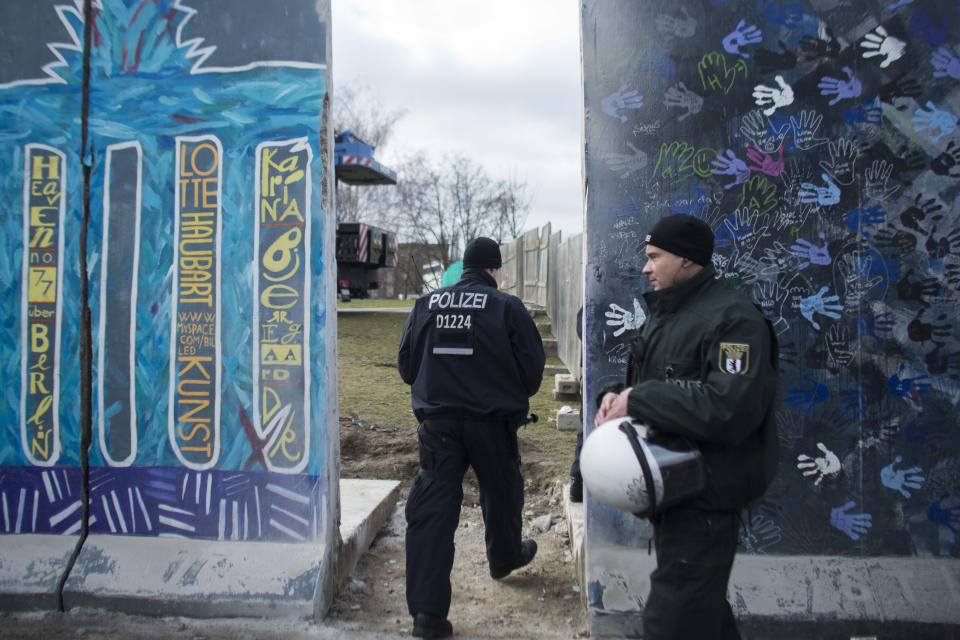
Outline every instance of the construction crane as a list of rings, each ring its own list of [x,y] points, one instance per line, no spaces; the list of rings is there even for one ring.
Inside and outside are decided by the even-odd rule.
[[[397,267],[399,262],[399,247],[396,233],[358,222],[341,223],[338,216],[335,251],[337,266],[338,296],[346,302],[353,297],[368,297],[370,291],[383,287],[380,269]],[[338,181],[353,185],[378,185],[397,184],[396,172],[380,163],[373,157],[375,147],[359,139],[349,129],[335,134],[335,176]]]

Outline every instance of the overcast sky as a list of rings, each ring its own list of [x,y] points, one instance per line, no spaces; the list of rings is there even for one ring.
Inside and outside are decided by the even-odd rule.
[[[385,111],[405,110],[389,143],[377,151],[377,159],[389,166],[395,157],[423,148],[436,161],[447,151],[463,154],[482,165],[493,178],[513,177],[526,182],[533,202],[525,230],[551,222],[554,230],[562,229],[564,239],[582,231],[581,145],[582,101],[579,44],[579,2],[575,0],[486,0],[474,2],[452,2],[448,0],[332,0],[332,16],[334,100],[337,85],[350,84],[370,88],[372,96],[381,101]]]

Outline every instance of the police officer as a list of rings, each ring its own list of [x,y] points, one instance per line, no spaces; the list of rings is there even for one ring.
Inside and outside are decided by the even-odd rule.
[[[776,470],[778,447],[773,408],[777,375],[776,340],[771,325],[749,298],[718,281],[711,263],[714,235],[709,226],[694,216],[679,214],[660,219],[646,239],[644,272],[655,290],[644,295],[650,313],[629,355],[626,384],[602,394],[595,424],[627,415],[660,431],[684,436],[698,443],[707,472],[707,485],[702,494],[652,517],[658,567],[651,575],[651,590],[643,613],[644,637],[651,640],[709,638],[726,640],[740,637],[725,593],[738,541],[739,511],[763,493]]]
[[[497,290],[497,279],[502,262],[498,243],[482,236],[469,242],[463,256],[464,271],[460,281],[419,298],[403,327],[397,365],[402,379],[411,386],[412,408],[420,424],[418,434],[420,469],[413,482],[406,506],[406,593],[409,612],[414,618],[413,636],[428,638],[448,637],[453,631],[447,616],[451,600],[450,575],[454,557],[454,536],[458,523],[463,494],[461,482],[469,464],[476,474],[485,529],[486,553],[492,578],[499,579],[532,561],[538,547],[532,539],[521,540],[523,487],[516,431],[530,410],[528,398],[537,392],[542,380],[545,358],[540,334],[520,299]]]

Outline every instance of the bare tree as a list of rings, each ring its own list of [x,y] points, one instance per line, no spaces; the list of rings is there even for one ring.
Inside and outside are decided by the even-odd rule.
[[[403,159],[398,166],[398,183],[394,190],[388,225],[407,241],[430,247],[427,251],[429,259],[439,261],[445,268],[452,262],[450,249],[453,232],[453,222],[448,215],[444,196],[442,175],[432,165],[425,153],[421,151]]]
[[[445,157],[445,189],[456,234],[454,240],[453,250],[457,255],[471,239],[483,235],[489,235],[493,231],[495,219],[495,185],[481,166],[463,155],[454,155]]]
[[[381,147],[387,145],[397,122],[406,114],[405,110],[388,111],[384,109],[380,100],[372,95],[372,90],[365,85],[338,85],[335,90],[332,109],[335,129],[339,132],[349,130],[362,140],[375,147]]]
[[[497,182],[497,192],[493,203],[493,207],[497,214],[494,237],[500,244],[519,237],[524,231],[524,226],[528,217],[531,204],[531,199],[527,192],[527,185],[512,175],[508,178]]]

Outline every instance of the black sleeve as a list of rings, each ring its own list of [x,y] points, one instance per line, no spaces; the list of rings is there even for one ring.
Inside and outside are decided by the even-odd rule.
[[[411,344],[414,319],[416,315],[416,306],[410,313],[403,327],[398,352],[398,357],[397,364],[399,373],[404,382],[408,384],[412,384],[416,378],[415,359],[411,357]]]
[[[541,337],[532,318],[518,299],[514,304],[510,304],[510,316],[508,328],[514,358],[528,397],[534,395],[538,390],[541,384],[545,362],[545,355]]]
[[[705,343],[707,348],[706,375],[701,384],[681,386],[665,380],[646,380],[635,385],[628,399],[628,411],[630,415],[650,423],[663,431],[688,436],[700,441],[733,444],[741,441],[763,423],[776,391],[777,373],[771,354],[776,346],[767,320],[758,313],[749,317],[739,317],[721,324]],[[724,367],[724,358],[731,353],[738,353],[738,367]]]

